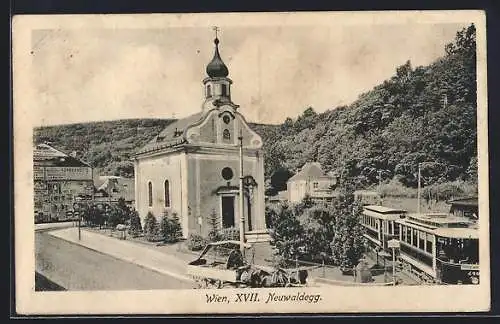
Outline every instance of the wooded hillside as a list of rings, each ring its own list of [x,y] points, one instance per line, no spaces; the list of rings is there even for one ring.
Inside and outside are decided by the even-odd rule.
[[[131,119],[123,120],[74,124],[34,128],[34,143],[50,142],[52,146],[67,153],[76,152],[77,157],[89,163],[96,169],[96,173],[120,175],[127,177],[133,177],[133,163],[130,159],[134,152],[155,136],[174,120],[172,119]]]
[[[385,181],[393,178],[410,187],[416,186],[416,175],[419,162],[430,162],[421,167],[426,185],[459,179],[477,182],[476,93],[476,53],[475,26],[471,26],[457,33],[455,40],[446,46],[444,56],[428,66],[413,67],[410,61],[396,68],[394,75],[358,98],[355,102],[348,106],[338,107],[319,114],[309,107],[297,119],[287,118],[282,125],[251,124],[253,128],[264,138],[265,172],[268,185],[273,191],[286,189],[285,182],[293,173],[307,161],[319,161],[326,171],[334,170],[359,188],[379,182],[378,175]],[[39,128],[34,131],[35,142],[50,141],[57,148],[67,152],[78,151],[78,156],[102,171],[127,176],[133,176],[133,166],[129,159],[132,153],[161,131],[171,120],[150,119],[144,120],[138,119],[95,123],[87,123]]]
[[[318,114],[310,107],[296,119],[287,118],[281,126],[267,134],[266,149],[266,176],[276,175],[271,183],[281,191],[283,182],[294,170],[308,161],[315,160],[321,163],[326,171],[336,170],[344,180],[350,179],[359,188],[378,182],[378,174],[382,176],[382,181],[395,178],[407,186],[414,187],[417,181],[416,175],[419,162],[430,162],[421,167],[426,184],[461,179],[477,182],[476,93],[476,53],[475,26],[471,26],[458,32],[454,41],[446,46],[445,55],[429,66],[413,67],[410,61],[398,67],[392,77],[362,95],[348,107],[340,107]]]

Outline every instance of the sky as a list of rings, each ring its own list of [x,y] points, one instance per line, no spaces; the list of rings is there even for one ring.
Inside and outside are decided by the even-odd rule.
[[[32,86],[36,99],[37,126],[130,118],[181,118],[200,111],[203,98],[203,80],[206,76],[205,69],[214,52],[214,31],[209,27],[135,28],[108,28],[38,29],[31,32]],[[320,112],[352,103],[362,93],[394,75],[396,67],[410,60],[413,66],[426,65],[444,54],[444,46],[453,40],[457,31],[467,24],[427,24],[412,23],[408,24],[349,25],[235,26],[221,26],[219,34],[221,57],[228,67],[233,84],[231,90],[233,102],[240,105],[240,111],[248,121],[263,123],[282,123],[286,117],[295,118],[309,106]]]

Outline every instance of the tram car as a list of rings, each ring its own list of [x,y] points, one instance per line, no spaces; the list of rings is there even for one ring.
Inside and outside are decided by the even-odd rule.
[[[406,218],[395,221],[399,224],[400,258],[404,267],[411,272],[419,274],[423,278],[443,284],[479,284],[479,245],[477,224],[469,219],[455,216],[444,213],[427,213],[425,214],[408,214]]]
[[[364,236],[367,240],[367,246],[377,252],[377,256],[381,254],[380,251],[385,251],[388,256],[392,257],[392,250],[388,248],[387,243],[388,239],[398,239],[401,247],[397,251],[399,260],[403,270],[414,275],[424,282],[447,284],[479,284],[479,245],[477,224],[475,220],[446,213],[423,213],[419,214],[409,213],[403,210],[376,205],[369,205],[364,207],[361,222],[365,229]]]

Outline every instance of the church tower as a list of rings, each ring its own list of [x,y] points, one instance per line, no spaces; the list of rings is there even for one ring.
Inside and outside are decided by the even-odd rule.
[[[134,166],[136,205],[140,216],[143,220],[150,213],[159,218],[167,212],[169,215],[178,214],[184,239],[193,233],[206,237],[213,229],[213,214],[219,229],[243,227],[245,238],[250,242],[269,240],[265,215],[265,199],[264,158],[262,148],[262,138],[252,129],[231,99],[231,89],[232,81],[228,78],[229,72],[219,53],[219,41],[216,27],[215,33],[213,57],[206,67],[207,75],[203,81],[204,92],[202,109],[192,115],[174,121],[136,153]]]
[[[231,90],[232,80],[228,78],[229,70],[221,58],[219,51],[219,41],[217,34],[218,29],[214,28],[216,35],[214,40],[215,50],[213,58],[208,64],[206,68],[207,77],[203,80],[205,91],[205,99],[203,105],[203,113],[223,105],[227,105],[231,106],[235,109],[239,107],[231,102]]]

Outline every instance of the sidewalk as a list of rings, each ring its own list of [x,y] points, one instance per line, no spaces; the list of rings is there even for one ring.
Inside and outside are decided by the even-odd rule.
[[[136,264],[143,267],[183,281],[192,282],[192,278],[186,275],[186,262],[174,256],[154,250],[146,246],[124,240],[119,240],[115,238],[81,229],[81,240],[78,240],[78,232],[77,228],[68,228],[66,229],[55,230],[48,233],[53,236],[114,257],[118,259]]]

